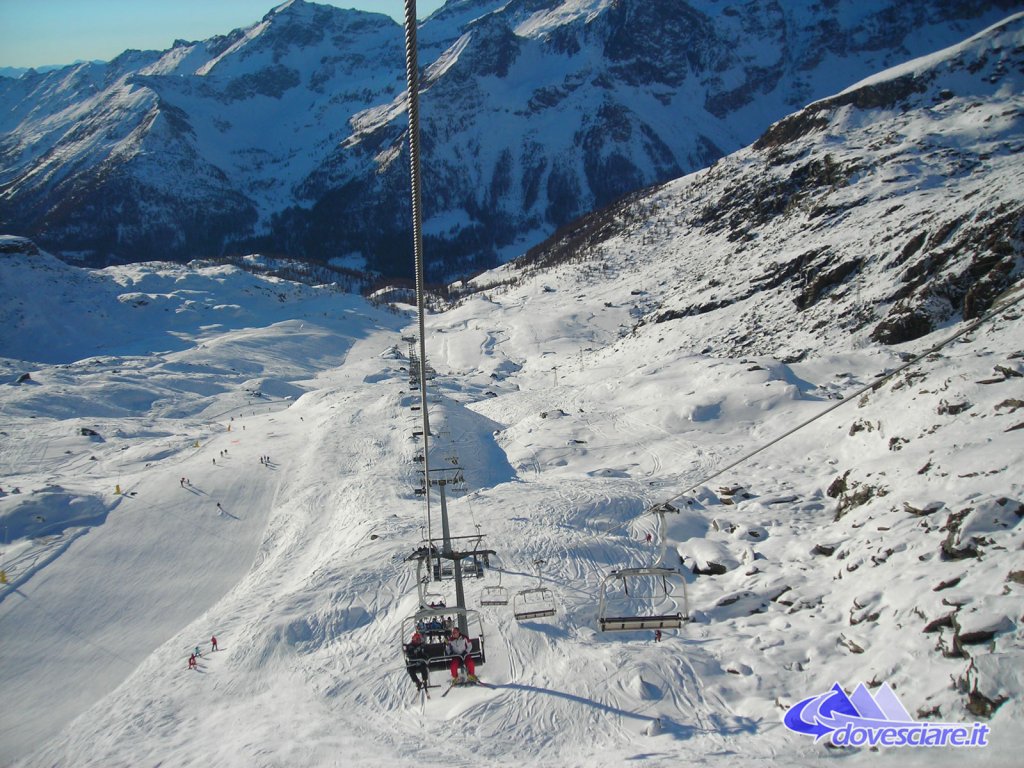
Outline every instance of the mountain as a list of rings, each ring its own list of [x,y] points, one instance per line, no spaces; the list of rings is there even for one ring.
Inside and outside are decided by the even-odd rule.
[[[828,338],[840,343],[899,344],[929,334],[953,320],[978,318],[1020,277],[1024,206],[1017,191],[1024,188],[1022,103],[1024,63],[1019,45],[1024,18],[1018,14],[964,43],[865,80],[836,95],[813,103],[774,124],[750,145],[703,170],[580,219],[516,263],[525,274],[566,262],[589,270],[640,271],[646,276],[641,296],[656,278],[658,299],[644,299],[641,323],[694,326],[690,341],[731,355],[766,354],[797,359]],[[708,319],[723,313],[729,317],[726,332],[715,332]],[[657,233],[667,233],[656,248],[649,245]],[[721,274],[734,275],[724,291]]]
[[[790,3],[762,0],[731,4],[669,0],[452,0],[420,25],[426,241],[433,279],[477,271],[513,257],[572,220],[636,190],[699,169],[753,141],[772,121],[889,66],[954,43],[1002,18],[1016,2],[858,0]],[[0,229],[32,237],[45,247],[88,264],[262,251],[323,260],[345,259],[391,275],[408,274],[410,246],[404,140],[404,45],[401,27],[388,17],[291,0],[270,11],[257,25],[202,42],[180,42],[167,52],[129,51],[106,65],[87,64],[0,82]]]
[[[65,64],[58,64],[56,65],[44,65],[33,67],[0,67],[0,77],[7,78],[16,79],[30,72],[47,72],[55,70],[63,69],[69,65]],[[73,62],[74,65],[85,63],[83,59]],[[96,64],[104,64],[103,60],[92,60]]]
[[[527,256],[453,287],[455,302],[425,318],[434,458],[459,456],[467,486],[449,492],[452,536],[481,536],[496,553],[482,580],[467,580],[466,600],[482,614],[487,654],[481,676],[493,685],[420,700],[407,677],[399,644],[418,604],[417,573],[408,560],[430,528],[423,499],[419,401],[410,388],[407,338],[418,331],[408,306],[374,307],[358,296],[207,263],[114,265],[100,270],[67,265],[22,238],[0,238],[0,407],[2,426],[0,680],[8,705],[0,725],[0,762],[16,766],[267,765],[713,766],[824,765],[1017,766],[1021,754],[1024,478],[1024,244],[1020,219],[1024,15],[1016,15],[953,47],[875,75],[780,119],[748,146],[705,168],[576,221]],[[657,560],[680,569],[670,601],[692,619],[676,631],[600,632],[601,587],[613,569],[648,566]],[[827,725],[796,733],[787,727],[798,704],[825,720],[857,713],[935,736],[962,729],[985,745],[900,748],[884,742],[832,749]],[[481,606],[484,585],[518,594],[544,585],[556,600],[557,616],[517,622],[509,606]],[[645,596],[611,591],[612,604],[642,610]],[[649,512],[670,502],[663,537]],[[427,587],[446,602],[454,596],[448,580]],[[199,645],[200,670],[185,666]]]

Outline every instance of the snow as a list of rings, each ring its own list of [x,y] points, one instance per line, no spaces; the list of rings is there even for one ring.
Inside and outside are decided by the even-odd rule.
[[[44,255],[5,257],[4,292],[35,279],[35,311],[66,317],[95,311],[127,311],[131,339],[100,323],[29,364],[7,358],[2,390],[4,555],[2,681],[9,705],[0,735],[4,763],[96,765],[215,762],[225,765],[453,764],[620,765],[636,760],[655,765],[819,764],[833,755],[781,726],[782,707],[840,684],[889,682],[910,713],[939,704],[943,721],[971,721],[949,679],[966,674],[1008,700],[993,717],[985,764],[1008,765],[1019,744],[1020,678],[1001,674],[1020,661],[1020,587],[983,588],[1003,581],[1024,530],[1005,500],[1021,498],[1019,441],[992,407],[1003,395],[974,383],[1020,344],[1020,319],[987,328],[922,367],[948,401],[968,392],[978,416],[945,424],[941,443],[916,440],[898,454],[879,447],[891,436],[926,433],[935,415],[915,404],[925,389],[890,386],[842,415],[830,416],[699,490],[668,523],[668,542],[685,565],[718,563],[725,573],[688,579],[691,623],[654,644],[651,631],[603,635],[595,629],[598,586],[610,568],[650,565],[657,555],[656,521],[644,511],[828,404],[815,392],[849,393],[893,363],[873,349],[814,357],[805,365],[710,357],[657,340],[660,327],[620,336],[635,275],[606,281],[563,273],[508,289],[429,318],[428,357],[439,373],[431,415],[440,445],[460,455],[471,492],[450,502],[455,536],[484,531],[511,592],[536,587],[533,560],[542,557],[541,583],[555,592],[557,617],[517,623],[508,607],[482,607],[489,650],[482,674],[495,688],[462,689],[419,706],[398,656],[401,623],[415,608],[414,574],[404,560],[420,543],[424,502],[413,493],[416,414],[401,353],[412,320],[327,289],[286,285],[228,268],[134,265],[95,272],[59,267],[110,288],[84,296],[70,281],[44,279],[57,264]],[[964,628],[995,630],[997,654],[944,658],[918,626],[950,609],[940,599],[964,595]],[[925,534],[970,501],[976,510],[962,520],[959,537],[990,537],[1009,551],[937,568],[939,533]],[[835,503],[823,490],[851,465],[860,478],[883,477],[891,498],[849,511],[837,528]],[[914,473],[928,458],[942,464],[964,457],[938,485]],[[946,504],[917,518],[902,509],[902,498]],[[854,765],[908,758],[907,754],[849,754]],[[882,423],[882,431],[845,435],[852,419]],[[471,607],[496,576],[466,583]],[[198,673],[186,670],[186,656],[197,643],[204,649]],[[950,573],[964,578],[958,591],[931,592]],[[956,754],[914,755],[909,760],[951,762]],[[817,543],[837,547],[829,559],[811,552]]]
[[[542,10],[535,12],[515,28],[515,34],[524,37],[539,37],[579,18],[583,18],[587,22],[595,18],[606,8],[611,4],[612,0],[567,0],[555,8]]]
[[[488,688],[461,688],[423,703],[414,694],[400,655],[403,625],[417,607],[416,573],[407,561],[429,525],[418,486],[416,393],[410,392],[406,338],[416,332],[409,308],[377,306],[328,286],[305,286],[212,264],[138,264],[91,271],[68,266],[14,238],[0,238],[0,522],[4,526],[0,594],[0,681],[7,705],[0,723],[0,763],[18,766],[257,765],[761,766],[1018,764],[1021,747],[1024,500],[1021,418],[1024,318],[1019,304],[883,382],[879,377],[965,328],[955,313],[929,335],[893,348],[872,343],[869,333],[903,272],[885,266],[919,228],[928,232],[1010,203],[1020,190],[1016,96],[992,91],[902,113],[836,114],[825,131],[786,148],[806,162],[825,154],[862,161],[859,175],[807,202],[836,208],[826,227],[800,208],[766,221],[740,245],[694,221],[733,186],[773,172],[752,147],[650,194],[569,263],[512,265],[476,278],[479,292],[426,319],[434,454],[459,456],[468,488],[448,495],[453,536],[485,534],[496,568],[465,586],[486,627]],[[925,722],[986,723],[991,744],[980,749],[829,749],[782,726],[785,710],[836,685],[861,702]],[[601,633],[597,621],[601,584],[612,569],[650,566],[664,553],[668,566],[682,566],[690,621],[656,642],[651,631]],[[791,283],[749,293],[764,271],[825,245],[841,260],[869,256],[861,275],[798,313]],[[513,593],[544,586],[554,595],[556,617],[517,622],[510,606],[479,606],[482,590],[499,583]],[[940,152],[958,145],[986,158],[975,166]],[[650,509],[669,500],[664,542]],[[711,307],[659,322],[659,313],[700,305]],[[198,672],[185,667],[197,644],[203,651]],[[430,584],[451,601],[451,584]]]

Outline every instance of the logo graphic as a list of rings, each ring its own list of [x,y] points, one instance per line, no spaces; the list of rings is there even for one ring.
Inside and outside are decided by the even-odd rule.
[[[916,722],[906,710],[891,688],[884,682],[874,696],[862,682],[849,697],[836,682],[828,692],[805,699],[792,706],[784,715],[784,725],[793,732],[814,737],[816,742],[825,738],[834,746],[933,747],[986,747],[990,728],[982,723],[944,723]]]

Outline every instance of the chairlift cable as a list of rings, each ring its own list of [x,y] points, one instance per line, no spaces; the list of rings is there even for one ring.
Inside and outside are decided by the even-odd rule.
[[[410,183],[418,338],[418,380],[423,442],[423,485],[427,514],[427,545],[407,559],[417,559],[417,588],[421,607],[402,622],[401,635],[403,653],[407,653],[405,642],[426,618],[435,619],[447,615],[455,620],[460,631],[466,638],[470,638],[470,629],[474,630],[469,657],[482,665],[485,660],[484,631],[478,612],[467,608],[461,579],[461,558],[466,554],[452,551],[447,509],[444,477],[439,482],[440,519],[443,539],[442,551],[436,555],[432,530],[431,501],[430,430],[427,388],[427,367],[425,337],[425,292],[422,221],[422,192],[419,123],[419,79],[416,35],[417,19],[415,0],[405,0],[404,17],[409,134]],[[423,606],[425,591],[422,570],[425,560],[430,567],[438,554],[452,560],[455,580],[455,606],[439,609],[430,609]],[[428,668],[446,668],[454,659],[448,657],[447,647],[435,642],[428,658]],[[473,673],[473,663],[463,659],[469,673]]]
[[[419,118],[419,87],[416,0],[405,0],[404,18],[409,132],[408,142],[409,146],[410,180],[411,202],[419,358],[418,362],[419,374],[418,378],[423,437],[423,461],[428,541],[433,541],[429,490],[430,484],[429,442],[430,434],[427,394],[427,368],[425,342],[425,302],[422,223],[422,195]]]
[[[853,401],[869,390],[876,389],[903,371],[942,349],[959,338],[975,330],[999,316],[1024,299],[1024,287],[1015,287],[1004,292],[987,312],[970,324],[889,372],[873,380],[839,401],[768,442],[747,453],[658,504],[653,505],[649,511],[653,511],[685,496],[719,476],[778,443],[840,407]],[[633,518],[605,530],[602,535],[606,535],[632,524]],[[1015,292],[1020,292],[1016,297],[1009,298]]]
[[[739,458],[666,500],[662,504],[668,504],[686,495],[772,446],[778,443],[840,407],[855,400],[868,391],[876,389],[903,371],[942,349],[959,338],[977,329],[1015,305],[1024,299],[1024,289],[1019,287],[1015,289],[1009,289],[1000,296],[989,310],[974,322],[958,331],[949,337],[919,354],[890,372],[861,387],[851,394],[765,444]],[[1015,290],[1021,293],[1010,301],[1008,296]],[[1000,303],[1005,296],[1006,300]]]

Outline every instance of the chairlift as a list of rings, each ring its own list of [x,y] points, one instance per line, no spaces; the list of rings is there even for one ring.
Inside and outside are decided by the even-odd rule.
[[[467,608],[451,607],[447,608],[421,609],[403,619],[401,639],[403,656],[408,660],[407,645],[415,632],[422,634],[428,660],[428,668],[434,670],[448,669],[455,657],[446,653],[446,647],[451,628],[458,627],[471,644],[470,654],[477,666],[485,663],[485,638],[484,627],[478,611]]]
[[[444,608],[446,605],[446,599],[443,594],[435,592],[431,592],[429,593],[423,593],[421,599],[421,608],[430,608],[437,607]]]
[[[661,549],[655,565],[648,567],[614,569],[602,580],[598,611],[599,628],[603,631],[626,631],[650,629],[678,629],[688,618],[688,601],[685,582],[679,570],[664,565],[667,546],[665,514],[679,511],[669,504],[662,504],[651,511],[659,516],[659,534]]]
[[[446,653],[447,640],[452,628],[458,628],[471,644],[470,655],[478,666],[485,663],[485,636],[483,623],[477,610],[456,606],[446,607],[429,607],[429,598],[437,596],[425,591],[425,585],[430,581],[423,576],[424,558],[420,557],[417,561],[420,609],[403,619],[400,640],[403,656],[408,663],[407,645],[416,631],[423,636],[428,660],[428,668],[433,670],[448,669],[455,657]]]
[[[494,551],[481,548],[483,536],[479,534],[474,536],[465,536],[449,537],[450,542],[468,541],[472,543],[472,549],[457,551],[442,551],[437,544],[438,540],[429,541],[423,549],[428,554],[431,561],[431,573],[434,580],[439,581],[454,578],[455,572],[454,564],[457,559],[460,563],[462,577],[484,578],[485,570],[489,563],[489,557]]]
[[[542,585],[540,573],[540,567],[546,562],[542,560],[535,560],[534,565],[537,573],[538,587],[521,590],[513,597],[513,610],[514,618],[518,621],[522,621],[555,616],[557,611],[554,595],[550,589]]]
[[[601,631],[623,631],[653,629],[674,629],[682,626],[687,610],[686,585],[678,570],[661,567],[642,567],[613,570],[602,580],[599,607],[599,623]],[[678,598],[673,588],[676,583],[682,583],[682,598],[684,609],[679,609]]]
[[[502,571],[498,569],[498,583],[495,585],[484,586],[481,593],[480,606],[504,606],[509,603],[510,595],[509,591],[506,587],[502,586]]]

